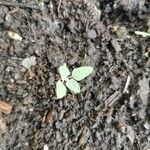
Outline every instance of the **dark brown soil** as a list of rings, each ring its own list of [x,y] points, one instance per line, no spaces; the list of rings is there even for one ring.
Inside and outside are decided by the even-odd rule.
[[[0,118],[3,123],[0,127],[0,150],[43,150],[45,145],[49,146],[49,150],[150,150],[150,113],[149,84],[150,62],[149,58],[150,46],[150,38],[137,35],[133,31],[150,31],[150,0],[47,0],[0,0],[0,100],[4,101],[12,105],[12,110],[10,114],[1,113]],[[88,65],[94,67],[94,73],[81,82],[81,93],[76,95],[68,93],[66,97],[56,101],[55,86],[58,76],[58,67],[66,62],[70,69],[80,66]],[[29,69],[25,69],[21,64],[24,59],[35,55],[36,60],[36,64]],[[11,39],[8,35],[8,30],[16,33],[22,37],[22,41]],[[130,78],[128,89],[125,90],[126,80]]]

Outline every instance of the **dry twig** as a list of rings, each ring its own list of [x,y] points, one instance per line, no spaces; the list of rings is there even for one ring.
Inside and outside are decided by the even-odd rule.
[[[59,0],[58,6],[57,10],[59,14],[61,4],[62,2],[62,0]]]

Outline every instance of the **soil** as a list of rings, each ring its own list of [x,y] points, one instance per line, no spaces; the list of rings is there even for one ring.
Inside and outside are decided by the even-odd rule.
[[[46,150],[46,146],[51,150],[58,150],[62,149],[67,150],[150,150],[150,113],[149,84],[150,62],[149,58],[150,46],[150,38],[137,35],[133,31],[150,31],[150,0],[31,0],[0,0],[0,99],[12,106],[12,110],[10,114],[0,113],[0,150]],[[81,88],[81,93],[74,95],[68,92],[65,98],[57,100],[55,92],[55,86],[59,76],[58,67],[64,63],[68,63],[67,64],[71,70],[76,67],[87,65],[94,67],[94,72],[84,80],[80,82]],[[35,56],[37,63],[27,68],[22,67],[22,60]],[[23,38],[18,40],[8,34],[11,31],[13,35],[17,34]]]

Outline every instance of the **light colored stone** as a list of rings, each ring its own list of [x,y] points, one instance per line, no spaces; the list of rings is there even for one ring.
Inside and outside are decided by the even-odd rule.
[[[36,60],[35,56],[31,56],[30,58],[26,58],[22,61],[21,65],[27,69],[30,69],[32,66],[36,65]]]

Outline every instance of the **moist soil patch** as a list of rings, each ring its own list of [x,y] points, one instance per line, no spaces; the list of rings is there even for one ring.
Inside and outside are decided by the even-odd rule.
[[[149,89],[149,72],[150,62],[149,58],[150,46],[150,38],[137,35],[133,31],[150,31],[150,0],[31,0],[0,0],[0,99],[4,105],[0,115],[0,150],[42,150],[47,147],[51,150],[58,150],[62,149],[67,150],[150,150],[150,112]],[[57,100],[55,90],[57,82],[59,78],[58,67],[66,62],[70,70],[80,66],[91,66],[95,69],[92,74],[80,83],[81,89],[81,93],[75,95],[69,92],[65,98]],[[26,69],[21,63],[27,58],[34,58],[33,66],[28,62]]]

